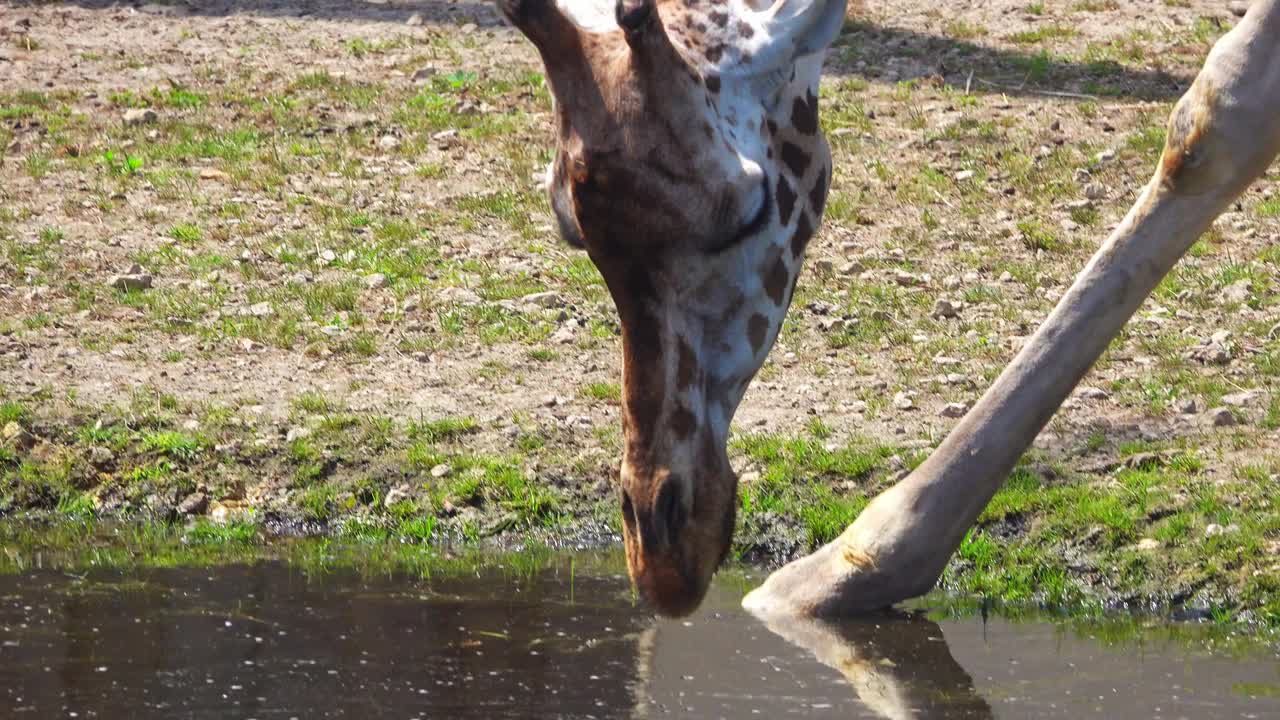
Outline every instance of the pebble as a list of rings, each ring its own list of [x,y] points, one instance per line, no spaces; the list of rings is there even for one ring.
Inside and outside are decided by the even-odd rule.
[[[1239,407],[1247,407],[1255,404],[1259,399],[1263,397],[1264,393],[1258,390],[1248,390],[1231,394],[1222,397],[1222,401],[1224,405]]]
[[[1211,425],[1215,427],[1229,427],[1237,425],[1238,421],[1236,417],[1228,408],[1222,407],[1217,407],[1208,411],[1207,417]]]
[[[385,288],[388,284],[388,280],[384,273],[374,273],[364,277],[364,282],[367,288],[372,289],[378,289]]]
[[[921,284],[921,279],[912,273],[901,270],[896,270],[894,276],[894,280],[899,286],[908,287],[916,286]]]
[[[447,464],[439,464],[431,468],[430,473],[431,477],[436,478],[442,478],[447,476],[452,472],[452,468]]]
[[[1250,280],[1240,280],[1224,288],[1221,293],[1222,300],[1229,303],[1243,303],[1251,299],[1253,289]]]
[[[948,418],[958,418],[963,417],[970,407],[965,403],[952,402],[945,405],[940,412],[940,416]]]
[[[1101,183],[1095,182],[1091,182],[1085,185],[1084,192],[1086,198],[1092,200],[1099,200],[1105,198],[1107,194],[1107,187]]]
[[[199,491],[192,493],[182,500],[177,509],[181,514],[188,515],[201,515],[205,513],[209,505],[209,498],[207,494]]]
[[[158,120],[158,114],[153,110],[149,108],[132,108],[125,111],[123,115],[123,121],[125,125],[134,126],[153,123]]]
[[[1136,549],[1140,551],[1152,551],[1160,549],[1163,545],[1160,541],[1153,538],[1142,538],[1136,545]]]
[[[938,298],[935,302],[931,315],[936,318],[953,318],[958,317],[959,313],[954,303],[944,298]]]
[[[1110,398],[1110,393],[1098,387],[1087,386],[1080,389],[1078,396],[1084,399],[1093,400],[1102,400]]]
[[[561,307],[565,304],[563,297],[558,293],[554,291],[546,291],[526,295],[521,298],[522,303],[530,304],[549,309]]]
[[[908,410],[914,408],[914,401],[913,397],[916,393],[909,391],[903,391],[895,394],[892,401],[895,408],[902,410]]]
[[[153,288],[153,276],[143,273],[130,273],[116,276],[111,279],[110,284],[113,288],[124,291],[139,291]]]

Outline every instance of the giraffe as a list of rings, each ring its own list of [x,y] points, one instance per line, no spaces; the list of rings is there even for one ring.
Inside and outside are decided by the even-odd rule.
[[[624,543],[630,576],[647,601],[663,614],[681,615],[696,609],[730,546],[735,518],[737,480],[725,453],[730,419],[773,343],[791,299],[806,247],[822,215],[830,174],[830,151],[818,127],[817,98],[821,56],[843,23],[844,1],[788,0],[761,12],[740,4],[642,0],[500,0],[501,11],[537,46],[555,102],[557,146],[548,175],[551,204],[564,240],[586,251],[603,276],[620,315],[623,348],[621,497]]]
[[[548,177],[551,203],[565,241],[586,251],[605,279],[622,323],[624,436],[620,491],[627,569],[641,594],[660,614],[683,615],[697,608],[732,539],[737,482],[725,450],[730,420],[774,341],[791,299],[806,247],[821,220],[830,174],[830,152],[816,120],[822,53],[840,31],[846,0],[594,0],[497,0],[501,11],[539,50],[555,100],[556,152]],[[1020,456],[1148,294],[1209,225],[1280,153],[1280,52],[1280,0],[1257,0],[1240,23],[1217,43],[1196,80],[1170,116],[1165,149],[1151,182],[1043,324],[980,400],[921,466],[875,499],[836,540],[777,571],[742,602],[761,616],[835,616],[881,608],[931,590],[961,540]]]

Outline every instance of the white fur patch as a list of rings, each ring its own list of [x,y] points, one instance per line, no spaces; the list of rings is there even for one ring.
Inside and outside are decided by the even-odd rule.
[[[556,0],[557,7],[568,19],[583,30],[589,32],[601,33],[613,31],[618,29],[615,12],[616,0]]]

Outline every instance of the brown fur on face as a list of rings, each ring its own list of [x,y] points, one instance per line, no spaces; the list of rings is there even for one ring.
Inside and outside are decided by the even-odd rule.
[[[772,345],[792,295],[803,250],[822,212],[811,207],[825,197],[829,153],[817,124],[816,74],[797,82],[795,67],[757,77],[744,75],[732,64],[750,61],[746,46],[735,46],[731,37],[761,37],[749,23],[731,20],[724,9],[675,0],[623,0],[618,6],[616,31],[584,32],[561,15],[551,0],[499,0],[506,15],[534,42],[543,58],[556,104],[557,142],[550,175],[551,204],[565,240],[586,250],[607,284],[621,319],[623,355],[621,500],[624,542],[630,575],[646,601],[665,615],[685,615],[697,607],[730,547],[735,518],[737,480],[725,454],[729,422],[746,387]],[[774,90],[758,93],[758,80]]]

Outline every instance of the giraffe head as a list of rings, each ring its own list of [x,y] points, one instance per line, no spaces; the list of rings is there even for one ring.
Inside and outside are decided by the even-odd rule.
[[[707,0],[498,0],[503,13],[538,47],[554,99],[558,142],[548,178],[551,203],[565,241],[586,251],[601,273],[616,304],[622,327],[624,452],[621,469],[624,540],[630,576],[647,601],[663,614],[682,615],[695,610],[730,546],[735,518],[737,480],[725,453],[730,422],[745,391],[773,343],[791,299],[806,246],[820,221],[830,175],[830,151],[817,126],[817,98],[822,52],[843,23],[845,0]]]

